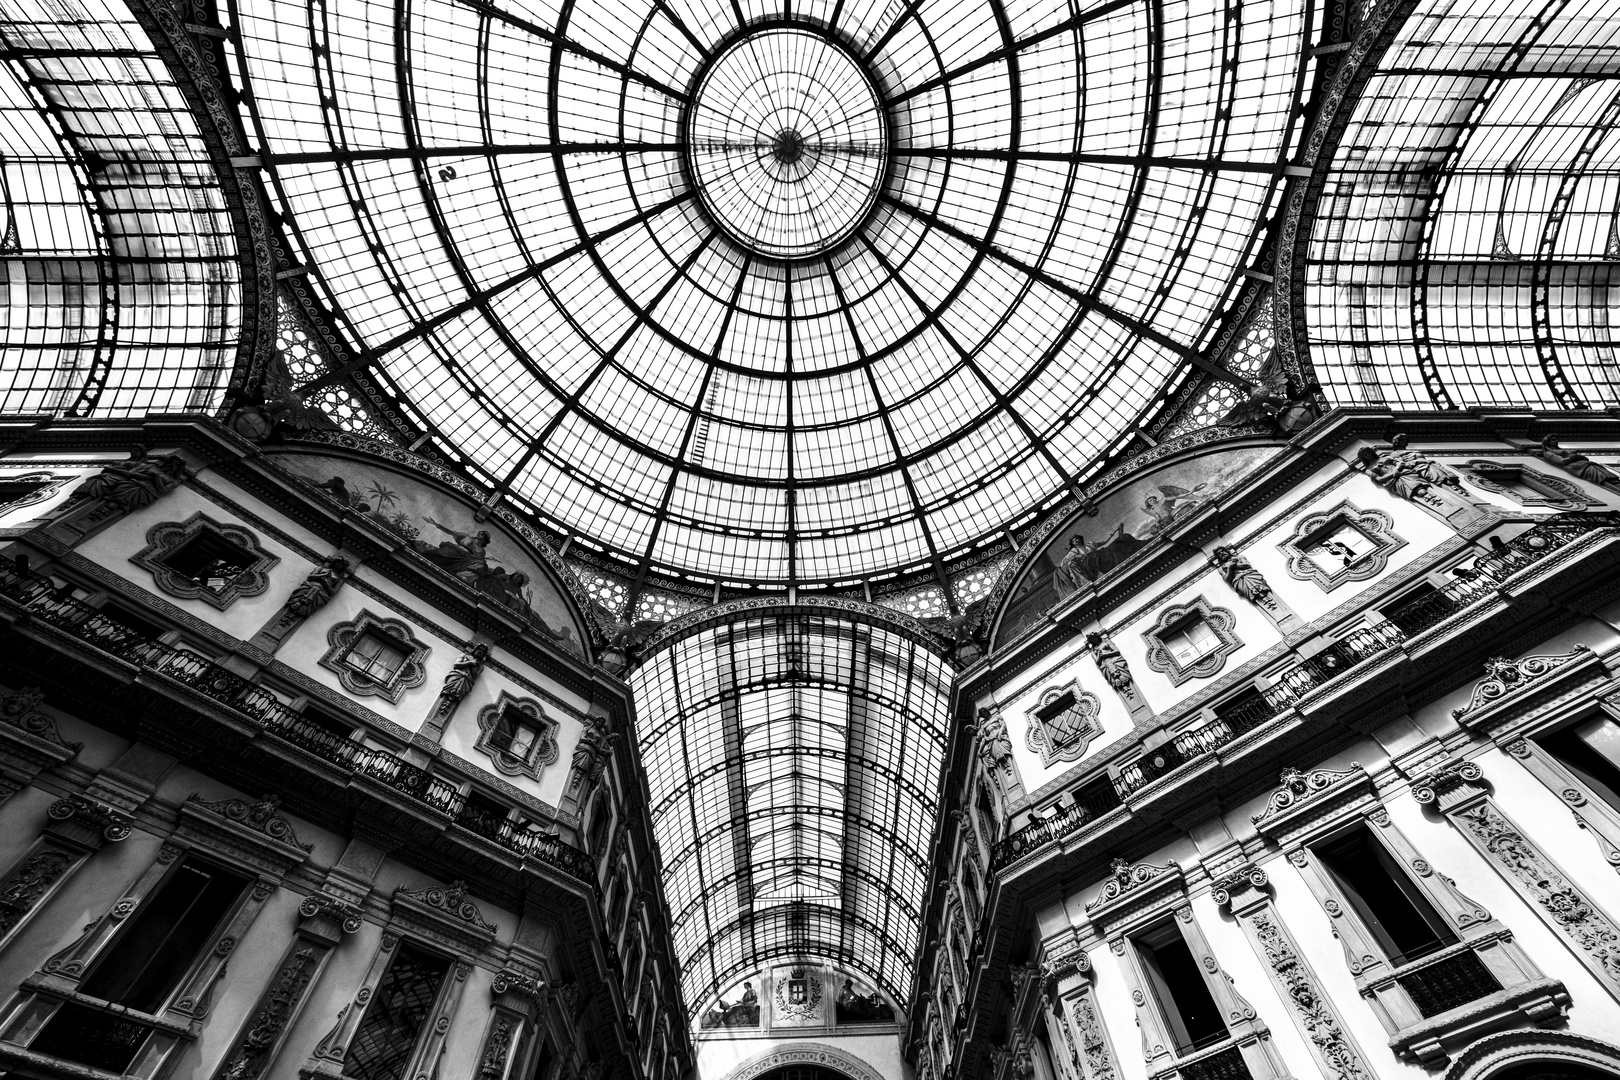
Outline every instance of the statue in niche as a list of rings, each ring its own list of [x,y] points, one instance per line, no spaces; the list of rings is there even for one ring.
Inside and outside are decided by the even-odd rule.
[[[329,602],[341,586],[350,569],[350,562],[342,556],[332,556],[323,560],[293,591],[286,604],[287,610],[297,618],[306,618]]]
[[[449,715],[471,690],[490,654],[490,645],[482,642],[472,644],[455,662],[447,675],[439,696],[435,714],[441,718]]]
[[[1264,578],[1236,548],[1229,546],[1218,546],[1211,552],[1210,563],[1217,568],[1228,585],[1242,598],[1260,607],[1270,607],[1272,590]]]
[[[1540,459],[1583,480],[1616,491],[1620,491],[1620,474],[1578,452],[1561,448],[1558,437],[1550,434],[1543,437],[1538,444],[1518,447],[1524,452]]]
[[[1094,631],[1087,634],[1087,640],[1092,649],[1097,666],[1107,682],[1120,694],[1129,696],[1134,693],[1133,680],[1127,663],[1106,632]]]
[[[84,480],[73,491],[69,500],[102,499],[127,513],[153,503],[164,494],[180,486],[189,470],[181,458],[173,454],[152,456],[144,447],[137,447],[126,462],[107,465],[99,473]]]
[[[757,995],[749,982],[742,983],[742,995],[736,1003],[727,1003],[723,997],[717,997],[716,1005],[702,1015],[700,1026],[705,1029],[725,1027],[753,1027],[758,1025],[760,1009]]]
[[[846,979],[835,1000],[835,1018],[837,1023],[861,1023],[892,1022],[895,1018],[894,1010],[878,993],[862,994],[856,991],[851,977]]]

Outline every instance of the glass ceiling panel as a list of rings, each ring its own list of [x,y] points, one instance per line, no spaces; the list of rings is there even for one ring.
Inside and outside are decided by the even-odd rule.
[[[1620,366],[1613,327],[1620,319],[1614,268],[1620,255],[1620,87],[1614,64],[1620,16],[1607,0],[1573,0],[1569,3],[1424,0],[1403,27],[1363,92],[1337,151],[1311,237],[1304,298],[1315,375],[1334,402],[1424,408],[1485,404],[1596,408],[1620,404]]]
[[[908,568],[961,552],[1051,497],[1130,431],[1217,326],[1277,197],[1296,133],[1310,1],[925,0],[914,5],[689,1],[649,7],[608,0],[561,5],[463,0],[228,0],[247,125],[274,199],[349,352],[463,464],[558,527],[666,571],[737,580],[824,582]],[[734,532],[750,506],[766,507],[722,555],[705,549],[703,526]],[[869,542],[839,542],[860,525]]]
[[[652,801],[650,818],[662,858],[685,1000],[694,1017],[711,995],[776,956],[834,959],[866,975],[902,1001],[907,997],[928,865],[927,850],[938,813],[935,790],[945,748],[950,670],[939,656],[887,626],[812,616],[748,617],[680,639],[646,660],[630,677],[637,702],[637,733]]]
[[[0,4],[0,142],[0,256],[9,292],[9,312],[0,341],[0,406],[7,412],[115,416],[214,409],[225,391],[237,352],[242,299],[235,233],[207,151],[185,101],[142,28],[119,0],[3,0]]]

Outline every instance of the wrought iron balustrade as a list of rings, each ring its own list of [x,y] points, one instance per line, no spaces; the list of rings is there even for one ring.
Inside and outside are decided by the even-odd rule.
[[[1183,1065],[1178,1070],[1183,1080],[1251,1080],[1251,1075],[1238,1047],[1233,1046],[1212,1055]]]
[[[23,605],[33,617],[63,630],[135,666],[165,676],[239,712],[267,732],[349,772],[366,776],[452,820],[461,816],[466,800],[456,785],[389,752],[338,736],[285,705],[269,690],[195,653],[158,641],[56,588],[50,580],[18,566],[13,560],[0,555],[0,594]],[[543,861],[581,880],[594,880],[590,857],[530,823],[493,829],[488,838],[515,852]]]
[[[1596,529],[1620,526],[1620,512],[1559,515],[1536,525],[1476,561],[1466,574],[1443,588],[1386,613],[1385,621],[1355,630],[1318,653],[1280,672],[1261,696],[1186,732],[1121,768],[1112,785],[1121,799],[1277,716],[1311,692],[1369,660],[1405,642],[1495,591],[1501,582]],[[1003,867],[1030,851],[1082,827],[1092,817],[1071,809],[1008,835],[994,847],[992,869]]]
[[[1414,971],[1397,976],[1396,980],[1409,994],[1422,1016],[1427,1019],[1499,991],[1503,988],[1475,952],[1467,950]]]

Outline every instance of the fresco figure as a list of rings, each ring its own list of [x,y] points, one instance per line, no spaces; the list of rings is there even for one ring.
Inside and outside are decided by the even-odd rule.
[[[1176,521],[1209,501],[1209,484],[1205,482],[1188,489],[1173,485],[1156,485],[1157,494],[1149,494],[1144,498],[1142,509],[1151,519],[1141,539],[1145,540],[1160,535]]]
[[[841,1023],[866,1023],[892,1021],[895,1015],[893,1009],[876,993],[865,995],[856,992],[852,979],[848,977],[836,997],[836,1022]]]
[[[757,995],[749,982],[743,982],[743,994],[737,1002],[728,1004],[723,998],[717,998],[716,1005],[703,1015],[701,1024],[702,1028],[729,1027],[752,1027],[758,1025],[760,1008]]]
[[[1125,532],[1123,521],[1101,544],[1091,543],[1082,535],[1072,537],[1056,572],[1055,583],[1060,596],[1066,596],[1095,581],[1106,572],[1120,565],[1138,550],[1145,546],[1148,541]]]

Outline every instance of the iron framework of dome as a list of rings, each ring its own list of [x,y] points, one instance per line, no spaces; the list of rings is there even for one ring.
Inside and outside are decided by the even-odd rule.
[[[409,428],[567,536],[600,546],[629,567],[734,584],[841,584],[942,564],[1083,482],[1103,455],[1129,437],[1195,363],[1243,383],[1203,357],[1267,232],[1300,130],[1315,15],[1305,0],[1168,7],[1142,0],[890,4],[667,1],[349,3],[236,0],[228,6],[249,140],[307,282],[308,298],[329,317],[346,358],[301,386],[316,395],[362,373]]]

